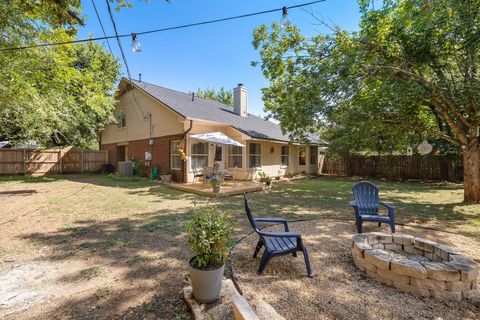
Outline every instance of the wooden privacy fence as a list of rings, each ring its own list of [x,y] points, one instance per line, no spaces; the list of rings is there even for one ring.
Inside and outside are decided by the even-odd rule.
[[[331,160],[327,157],[325,158],[322,173],[329,174],[372,177],[392,179],[411,179],[432,180],[463,181],[463,162],[461,156],[362,156],[352,156],[336,160]]]
[[[13,149],[0,149],[0,175],[7,175],[30,174],[37,175],[71,173],[96,172],[101,171],[102,165],[108,163],[108,152],[103,150],[86,150],[71,148],[47,150]]]

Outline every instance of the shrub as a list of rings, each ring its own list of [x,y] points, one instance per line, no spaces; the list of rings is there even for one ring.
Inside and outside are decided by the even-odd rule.
[[[233,221],[230,219],[231,211],[222,211],[210,206],[206,206],[195,209],[191,218],[187,223],[187,230],[189,234],[188,243],[196,256],[194,260],[194,266],[203,269],[216,268],[224,264],[228,256],[229,248],[229,242],[233,229]]]
[[[133,161],[133,174],[137,176],[145,177],[147,175],[145,171],[145,165],[143,160],[139,160],[137,161]]]

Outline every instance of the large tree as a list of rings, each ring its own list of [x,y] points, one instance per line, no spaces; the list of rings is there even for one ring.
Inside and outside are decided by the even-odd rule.
[[[377,140],[377,144],[406,140],[410,137],[435,137],[456,146],[462,152],[464,161],[464,201],[470,203],[480,202],[480,156],[478,136],[480,121],[480,84],[478,63],[480,39],[480,0],[405,0],[401,1],[385,0],[380,8],[372,9],[369,0],[360,1],[362,16],[359,31],[351,33],[334,26],[329,35],[319,35],[309,39],[304,38],[294,25],[284,30],[276,24],[270,29],[263,25],[254,31],[254,46],[260,51],[262,72],[270,82],[270,86],[262,90],[266,109],[279,120],[284,129],[294,135],[302,135],[307,130],[321,126],[334,126],[341,137],[342,126],[352,139],[356,129],[359,134],[357,139],[365,139],[375,145],[375,134],[382,131],[391,133],[390,141]]]
[[[0,130],[0,138],[15,141],[36,140],[47,146],[53,144],[68,144],[80,146],[93,146],[98,132],[106,123],[114,121],[112,116],[114,102],[113,95],[120,71],[118,61],[99,45],[91,43],[85,43],[0,52]],[[83,21],[80,14],[80,0],[60,1],[37,1],[7,0],[0,3],[0,48],[9,48],[49,42],[71,41],[75,39],[78,27]]]
[[[199,88],[198,89],[195,95],[201,98],[204,98],[218,101],[224,104],[229,105],[233,105],[233,94],[232,90],[228,90],[223,87],[221,87],[218,91],[213,88],[212,89],[208,88],[204,90],[203,90]]]

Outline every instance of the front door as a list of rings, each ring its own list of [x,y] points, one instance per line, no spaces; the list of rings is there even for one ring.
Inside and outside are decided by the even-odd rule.
[[[219,167],[220,170],[224,170],[225,166],[224,165],[224,154],[223,145],[217,144],[215,146],[214,162],[215,161],[218,163]]]

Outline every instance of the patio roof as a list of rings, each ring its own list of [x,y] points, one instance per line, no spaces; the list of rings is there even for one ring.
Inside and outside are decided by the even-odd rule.
[[[191,138],[206,141],[227,145],[232,145],[241,147],[245,147],[246,146],[242,144],[224,134],[220,132],[210,132],[212,133],[196,134],[191,136]]]

